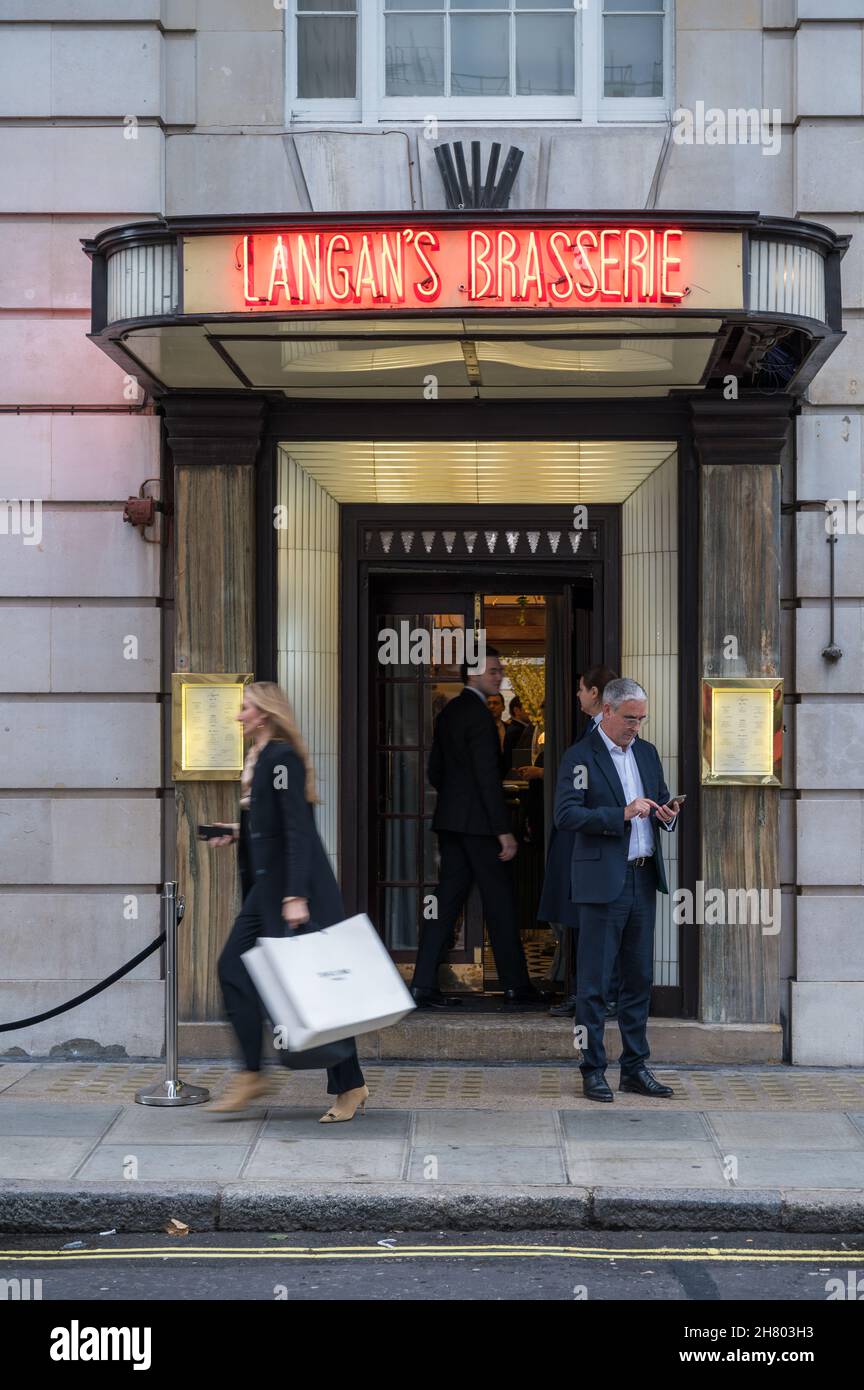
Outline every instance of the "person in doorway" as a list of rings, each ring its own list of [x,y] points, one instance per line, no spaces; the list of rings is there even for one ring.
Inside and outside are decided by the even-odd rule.
[[[578,953],[578,909],[569,897],[569,867],[572,859],[573,833],[569,831],[559,831],[553,826],[548,850],[546,875],[538,915],[541,919],[567,926],[572,930],[572,959],[574,967],[571,977],[568,995],[562,1003],[551,1008],[550,1015],[562,1017],[575,1017],[577,982],[575,966]],[[590,721],[587,733],[602,720],[602,694],[606,685],[618,677],[610,668],[599,664],[590,667],[579,677],[577,694],[580,710]],[[606,1016],[609,1021],[617,1017],[618,969],[616,961],[606,1004]],[[562,885],[567,889],[561,896]]]
[[[243,895],[242,907],[219,959],[218,970],[226,1011],[238,1038],[246,1066],[211,1109],[222,1112],[241,1110],[267,1090],[261,1072],[263,1008],[241,956],[263,935],[280,936],[310,921],[320,928],[335,924],[346,917],[341,894],[315,823],[313,807],[316,800],[315,773],[285,693],[272,682],[255,682],[246,687],[239,719],[251,742],[242,773],[239,824],[226,826],[227,835],[209,841],[216,846],[239,842],[239,865]],[[355,1050],[351,1056],[328,1070],[328,1093],[337,1099],[321,1119],[322,1124],[351,1120],[359,1107],[362,1111],[369,1095]]]
[[[681,805],[671,800],[657,749],[637,736],[647,716],[648,696],[637,682],[623,678],[611,681],[604,689],[601,722],[567,750],[560,764],[555,800],[555,827],[574,832],[569,879],[571,900],[579,906],[576,1021],[586,1032],[581,1065],[583,1093],[587,1099],[609,1102],[615,1099],[604,1077],[607,1063],[604,1044],[605,1004],[616,956],[620,971],[618,1020],[622,1043],[619,1090],[656,1098],[672,1096],[672,1088],[662,1085],[648,1068],[647,1022],[653,971],[654,928],[657,891],[668,893],[660,831],[673,831]]]
[[[498,974],[508,1003],[537,1002],[541,997],[530,981],[519,931],[511,862],[518,849],[501,783],[499,737],[486,698],[499,692],[504,673],[498,651],[487,646],[483,666],[462,666],[463,692],[447,704],[436,720],[428,769],[429,781],[438,793],[432,826],[438,837],[441,862],[437,891],[437,917],[423,923],[411,992],[419,1007],[447,1008],[449,1002],[438,987],[438,972],[457,920],[474,882],[478,884]]]
[[[515,745],[517,750],[524,750],[530,754],[533,739],[534,727],[524,709],[520,698],[517,694],[511,700],[509,705],[510,721],[522,725],[521,735]],[[514,762],[518,760],[514,757]]]
[[[514,751],[519,741],[523,731],[521,724],[512,720],[505,722],[503,718],[505,703],[501,693],[495,693],[486,697],[486,703],[494,719],[500,747],[500,769],[502,778],[506,778],[511,773]]]

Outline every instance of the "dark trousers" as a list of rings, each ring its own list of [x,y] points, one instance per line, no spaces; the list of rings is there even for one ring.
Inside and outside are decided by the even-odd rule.
[[[499,978],[504,989],[520,989],[529,986],[530,982],[519,930],[511,861],[503,862],[498,858],[501,848],[496,836],[464,835],[442,831],[438,833],[441,865],[437,894],[437,918],[423,923],[413,981],[414,988],[435,990],[438,986],[438,969],[447,951],[453,929],[474,882],[478,885]]]
[[[261,910],[262,887],[256,884],[246,897],[218,961],[218,973],[227,1015],[237,1035],[247,1070],[257,1072],[261,1067],[263,1009],[250,976],[241,958],[242,954],[254,946],[259,936],[276,934],[269,931]],[[334,1067],[327,1069],[328,1084],[327,1093],[337,1095],[365,1085],[355,1048],[353,1054]]]
[[[605,1002],[609,997],[616,957],[619,965],[618,1022],[622,1042],[621,1075],[632,1071],[648,1060],[647,1022],[653,973],[653,953],[657,882],[654,864],[650,862],[641,868],[628,866],[622,891],[617,900],[607,904],[580,904],[575,1024],[586,1028],[587,1036],[580,1068],[583,1073],[605,1068],[607,1064],[604,1042]]]
[[[573,936],[572,946],[574,967],[570,982],[569,997],[575,998],[578,991],[578,975],[575,963],[578,959],[579,935],[579,927],[572,928]],[[610,1005],[617,1003],[620,984],[620,975],[618,961],[616,957],[609,988],[609,992],[606,998],[606,1003]]]

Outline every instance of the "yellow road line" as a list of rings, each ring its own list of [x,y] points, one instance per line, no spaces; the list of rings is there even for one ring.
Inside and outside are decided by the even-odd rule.
[[[864,1261],[864,1251],[794,1250],[688,1248],[604,1249],[597,1247],[559,1246],[436,1246],[393,1247],[345,1246],[321,1247],[170,1247],[98,1249],[87,1251],[0,1251],[0,1261],[49,1263],[86,1260],[247,1259],[332,1260],[406,1258],[556,1258],[615,1261],[684,1261],[796,1263],[851,1263],[856,1265]]]

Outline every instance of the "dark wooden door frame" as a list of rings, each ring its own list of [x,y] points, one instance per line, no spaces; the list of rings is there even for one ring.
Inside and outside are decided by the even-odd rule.
[[[409,588],[419,581],[432,586],[452,580],[479,591],[495,584],[530,580],[535,592],[587,579],[603,601],[594,605],[592,639],[603,660],[615,663],[620,659],[620,507],[592,507],[589,520],[598,533],[598,551],[583,559],[573,555],[531,562],[524,556],[498,556],[468,561],[464,556],[432,559],[369,557],[363,545],[364,532],[370,528],[391,530],[475,526],[501,527],[514,524],[514,504],[495,504],[482,508],[482,517],[473,516],[471,504],[344,504],[340,516],[340,629],[341,633],[340,734],[340,872],[348,911],[366,911],[369,891],[367,856],[362,845],[366,830],[357,814],[358,796],[369,785],[368,738],[371,681],[370,584],[375,578],[392,579]],[[563,505],[519,506],[519,529],[565,528],[572,513]]]
[[[688,795],[688,813],[679,830],[679,885],[694,887],[700,871],[701,809],[699,730],[699,684],[701,677],[701,655],[697,638],[701,573],[699,521],[700,479],[693,435],[691,396],[684,395],[660,400],[566,401],[523,402],[303,402],[270,398],[259,459],[258,572],[259,585],[258,676],[277,678],[277,583],[273,510],[276,502],[278,445],[287,440],[504,439],[526,440],[667,440],[677,449],[679,493],[678,521],[679,541],[678,589],[679,633],[679,789]],[[680,931],[680,1016],[697,1017],[699,1004],[699,945],[697,929],[684,927]],[[342,612],[342,667],[357,662],[356,633],[346,629]],[[342,724],[341,763],[356,758],[356,720],[353,730]]]

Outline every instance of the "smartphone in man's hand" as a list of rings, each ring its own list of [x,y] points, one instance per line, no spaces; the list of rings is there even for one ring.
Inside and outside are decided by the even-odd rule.
[[[198,838],[202,840],[207,840],[221,838],[228,836],[233,835],[234,831],[232,825],[218,824],[199,824],[197,828]]]

